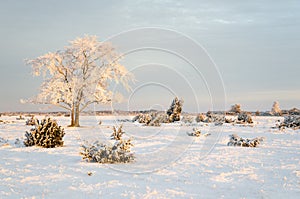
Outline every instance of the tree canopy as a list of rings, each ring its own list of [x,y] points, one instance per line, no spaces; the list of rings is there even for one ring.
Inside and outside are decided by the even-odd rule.
[[[129,89],[129,82],[133,80],[133,76],[120,62],[121,56],[114,48],[111,43],[98,41],[97,36],[89,36],[87,35],[81,38],[77,38],[69,43],[70,44],[63,49],[56,52],[51,52],[33,59],[26,60],[26,64],[31,65],[34,76],[42,76],[44,81],[42,82],[40,93],[36,96],[27,101],[34,103],[51,104],[70,110],[71,116],[71,126],[79,126],[79,115],[85,108],[94,103],[107,103],[111,101],[113,93],[109,88],[109,84],[114,81],[114,82],[122,84],[126,89]]]

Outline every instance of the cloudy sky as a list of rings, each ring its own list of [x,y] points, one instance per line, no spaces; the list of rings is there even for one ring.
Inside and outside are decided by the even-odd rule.
[[[240,103],[245,110],[269,110],[275,100],[280,102],[282,108],[300,107],[300,82],[299,78],[300,70],[300,2],[296,0],[277,1],[273,0],[231,1],[172,1],[168,0],[136,1],[100,1],[52,0],[48,1],[28,0],[24,1],[12,0],[0,0],[0,36],[1,40],[0,55],[1,60],[0,87],[1,94],[0,103],[0,112],[24,110],[42,110],[47,108],[34,105],[20,104],[20,99],[29,98],[37,93],[42,79],[32,77],[30,73],[30,67],[24,64],[24,58],[34,58],[45,53],[62,49],[69,41],[86,34],[97,35],[100,40],[110,40],[120,33],[125,31],[153,27],[169,30],[171,35],[169,40],[159,40],[167,31],[158,35],[148,34],[156,43],[167,42],[171,49],[182,47],[184,53],[196,57],[189,42],[176,42],[176,34],[172,36],[171,32],[176,32],[184,37],[178,36],[178,40],[189,38],[204,48],[217,68],[211,73],[203,68],[204,78],[197,78],[187,64],[160,52],[139,52],[125,57],[124,65],[135,72],[138,83],[132,87],[135,92],[130,94],[126,97],[130,109],[152,108],[165,108],[169,103],[174,93],[186,99],[186,110],[194,112],[196,103],[202,112],[211,108],[211,103],[218,108],[229,108],[231,104]],[[132,37],[126,44],[133,42],[138,38],[143,38],[143,34],[139,32],[136,38]],[[225,94],[212,94],[214,99],[208,99],[214,91]],[[116,38],[116,45],[123,49],[121,45]],[[189,78],[192,83],[181,81]],[[205,86],[207,82],[209,89],[205,90]],[[154,82],[152,86],[147,86],[150,82]],[[217,84],[224,82],[221,86]]]

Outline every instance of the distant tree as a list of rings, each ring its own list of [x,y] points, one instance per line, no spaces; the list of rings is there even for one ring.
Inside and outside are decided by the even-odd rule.
[[[79,116],[81,112],[91,104],[96,103],[107,103],[111,101],[113,93],[109,88],[109,84],[112,82],[120,83],[128,89],[129,87],[128,83],[133,79],[133,75],[128,72],[124,66],[119,63],[121,57],[119,53],[117,53],[111,44],[107,42],[102,42],[98,41],[96,36],[88,36],[88,35],[81,38],[77,38],[62,50],[52,53],[51,52],[31,60],[27,60],[26,63],[32,67],[34,77],[42,75],[44,81],[41,87],[40,93],[32,99],[27,100],[27,102],[47,104],[51,104],[70,110],[71,122],[70,126],[79,127]]]
[[[183,104],[183,100],[179,100],[178,97],[175,97],[170,107],[167,111],[168,112],[166,112],[169,117],[169,122],[180,121],[180,115],[182,111]]]
[[[256,116],[259,116],[260,115],[260,111],[258,109],[255,113]]]
[[[239,104],[235,104],[231,106],[230,112],[239,113],[241,113],[242,112],[241,107],[241,105]]]
[[[276,116],[281,115],[282,111],[281,112],[280,106],[278,101],[275,101],[273,104],[271,111],[271,113],[274,115],[278,115]]]

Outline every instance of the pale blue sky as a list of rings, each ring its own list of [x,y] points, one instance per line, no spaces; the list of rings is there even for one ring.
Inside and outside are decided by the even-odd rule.
[[[0,87],[1,94],[0,103],[0,112],[22,110],[26,111],[41,108],[36,106],[19,104],[19,99],[27,98],[37,93],[41,81],[37,78],[33,78],[30,74],[30,67],[24,65],[24,59],[36,57],[50,51],[55,51],[63,48],[67,42],[85,34],[97,35],[101,40],[105,40],[111,36],[127,30],[145,27],[158,27],[176,30],[192,38],[203,46],[217,65],[223,78],[227,99],[225,107],[229,108],[232,103],[241,103],[243,108],[247,110],[269,110],[275,100],[279,101],[282,108],[300,107],[300,65],[300,4],[299,0],[276,1],[272,0],[232,1],[171,1],[167,0],[147,1],[110,1],[42,0],[0,0],[0,35],[1,41],[0,56],[1,60]],[[133,108],[146,108],[158,103],[152,97],[156,95],[151,89],[146,90],[137,97]],[[161,97],[165,91],[161,91],[159,98],[162,104],[169,104],[171,95],[166,94],[165,98]],[[194,105],[189,102],[189,96],[182,96],[187,99],[186,110],[195,112]],[[128,58],[125,63],[132,67],[136,60]],[[203,102],[200,106],[200,111],[206,111],[209,106]],[[170,82],[180,90],[181,85]],[[141,72],[136,76],[143,77],[143,73]],[[169,76],[175,80],[176,76]],[[142,97],[145,93],[149,97]],[[138,53],[134,59],[139,58]],[[222,104],[214,107],[222,107]],[[157,63],[157,60],[151,61]]]

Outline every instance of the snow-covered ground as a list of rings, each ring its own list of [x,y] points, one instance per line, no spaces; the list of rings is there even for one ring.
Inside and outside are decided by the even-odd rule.
[[[26,131],[33,127],[26,126],[24,120],[15,121],[15,117],[0,117],[1,120],[15,122],[6,124],[0,123],[0,137],[8,141],[8,143],[0,143],[0,198],[298,198],[300,194],[300,130],[295,130],[288,129],[282,132],[272,128],[280,117],[254,117],[255,124],[251,126],[243,126],[227,124],[219,126],[200,124],[187,125],[179,123],[162,125],[161,127],[146,127],[136,123],[123,122],[123,129],[126,133],[125,136],[132,137],[134,145],[133,150],[136,157],[135,162],[127,164],[106,165],[84,162],[80,155],[80,146],[84,140],[91,142],[97,140],[110,143],[109,137],[112,131],[112,126],[121,122],[116,121],[116,117],[110,116],[101,117],[83,116],[81,120],[81,128],[68,128],[69,118],[63,117],[57,117],[58,123],[64,127],[66,132],[64,139],[65,143],[64,147],[49,149],[34,147],[24,147],[14,143],[17,138],[23,139]],[[257,148],[247,148],[227,146],[229,135],[234,133],[244,138],[265,137],[265,141]],[[192,137],[186,135],[195,127],[200,128],[203,133],[212,133],[207,137]],[[129,117],[117,117],[123,119]],[[100,119],[102,124],[98,125]],[[88,175],[89,171],[93,175]]]

